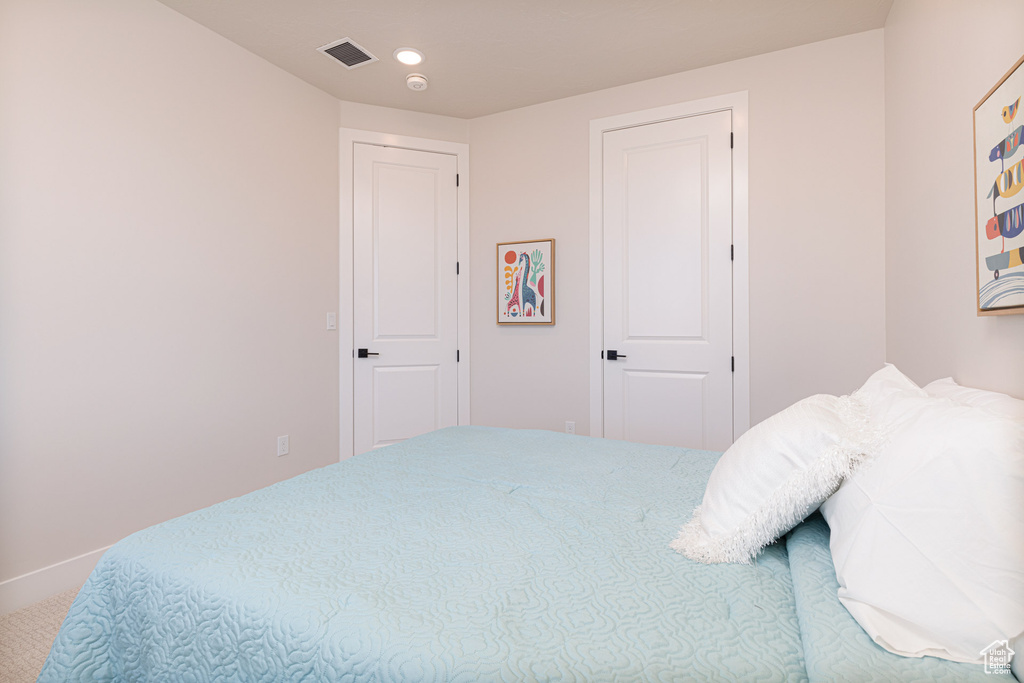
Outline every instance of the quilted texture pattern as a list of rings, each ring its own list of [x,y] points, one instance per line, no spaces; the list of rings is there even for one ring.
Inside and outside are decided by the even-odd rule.
[[[908,658],[888,652],[874,642],[837,599],[839,586],[829,549],[829,527],[820,514],[816,513],[790,533],[786,542],[791,564],[796,604],[805,655],[808,679],[812,682],[851,681],[889,683],[920,681],[943,683],[981,681],[1014,681],[1013,676],[985,675],[983,665],[962,663],[932,657]]]
[[[690,561],[667,547],[681,522],[699,501],[718,454],[537,432],[467,427],[443,430],[323,468],[134,534],[108,550],[74,603],[41,675],[40,681],[613,681],[725,680],[802,681],[805,675],[787,555],[782,545],[769,546],[752,565],[705,566]]]

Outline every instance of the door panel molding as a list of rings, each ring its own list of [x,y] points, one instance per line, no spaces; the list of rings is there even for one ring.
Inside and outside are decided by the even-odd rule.
[[[439,365],[422,364],[416,365],[378,367],[372,368],[372,396],[366,398],[374,402],[373,419],[370,428],[370,441],[371,449],[397,443],[412,436],[437,429],[442,425],[441,414],[441,382]],[[426,411],[411,415],[415,420],[410,424],[408,414],[398,421],[394,420],[394,413],[383,410],[381,406],[382,402],[401,400],[402,396],[417,392],[409,390],[417,384],[429,386],[429,395],[432,400]],[[420,420],[420,424],[416,424],[415,419]],[[423,396],[422,391],[417,394]]]
[[[470,423],[470,368],[471,359],[469,313],[470,256],[469,247],[469,144],[344,128],[339,129],[339,290],[338,313],[339,379],[339,460],[353,456],[354,420],[354,391],[353,358],[355,352],[353,319],[354,313],[353,288],[353,237],[354,145],[358,143],[454,155],[457,160],[459,183],[457,199],[458,245],[459,276],[458,281],[458,421],[460,425]]]
[[[708,404],[708,372],[703,372],[629,369],[624,371],[622,387],[626,419],[623,427],[624,439],[664,445],[698,442],[708,430],[708,416],[702,409],[700,414],[679,415],[665,409],[675,401],[686,401],[686,395],[699,394],[701,407]],[[657,403],[652,411],[648,405],[643,411],[633,411],[629,395],[641,383],[659,383],[663,400]],[[651,394],[649,385],[645,394]]]
[[[604,437],[604,361],[601,356],[604,336],[604,288],[603,139],[606,132],[687,117],[728,110],[732,112],[733,138],[732,158],[733,302],[733,355],[735,359],[735,370],[733,376],[733,440],[750,428],[749,316],[748,187],[748,93],[743,91],[724,95],[593,120],[590,124],[590,228],[589,232],[590,292],[590,435]]]

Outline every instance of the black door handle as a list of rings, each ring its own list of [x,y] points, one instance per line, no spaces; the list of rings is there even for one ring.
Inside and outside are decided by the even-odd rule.
[[[624,354],[617,353],[617,350],[607,350],[606,355],[607,360],[616,360],[620,358],[625,358],[628,357]]]
[[[380,353],[370,352],[365,348],[358,348],[357,351],[357,358],[366,358],[370,356],[379,356]]]

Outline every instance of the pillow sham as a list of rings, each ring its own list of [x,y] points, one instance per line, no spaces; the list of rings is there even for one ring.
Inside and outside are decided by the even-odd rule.
[[[839,599],[870,636],[886,650],[909,657],[934,656],[964,662],[980,662],[982,650],[995,640],[1014,639],[1024,633],[1024,515],[1019,513],[1024,502],[1024,421],[1012,420],[974,406],[961,405],[905,387],[876,401],[888,440],[872,462],[852,476],[820,508],[831,529],[831,550],[840,587]]]
[[[810,514],[866,456],[870,449],[870,439],[866,428],[863,409],[855,399],[821,394],[804,399],[760,423],[741,436],[722,456],[711,474],[701,503],[670,546],[689,558],[703,563],[748,562],[761,550]]]
[[[925,392],[930,396],[947,398],[959,404],[982,408],[1002,416],[1014,419],[1024,419],[1024,400],[1014,398],[1005,394],[962,386],[958,384],[951,378],[944,378],[932,382],[924,387]]]
[[[868,420],[877,428],[885,430],[900,418],[894,411],[894,402],[906,395],[926,397],[927,393],[891,364],[887,363],[882,368],[871,375],[853,395],[866,408]]]

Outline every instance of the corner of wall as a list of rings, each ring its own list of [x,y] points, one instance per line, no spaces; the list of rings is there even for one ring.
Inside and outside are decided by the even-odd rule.
[[[339,121],[340,127],[450,142],[469,143],[469,120],[459,118],[366,104],[338,99]]]

